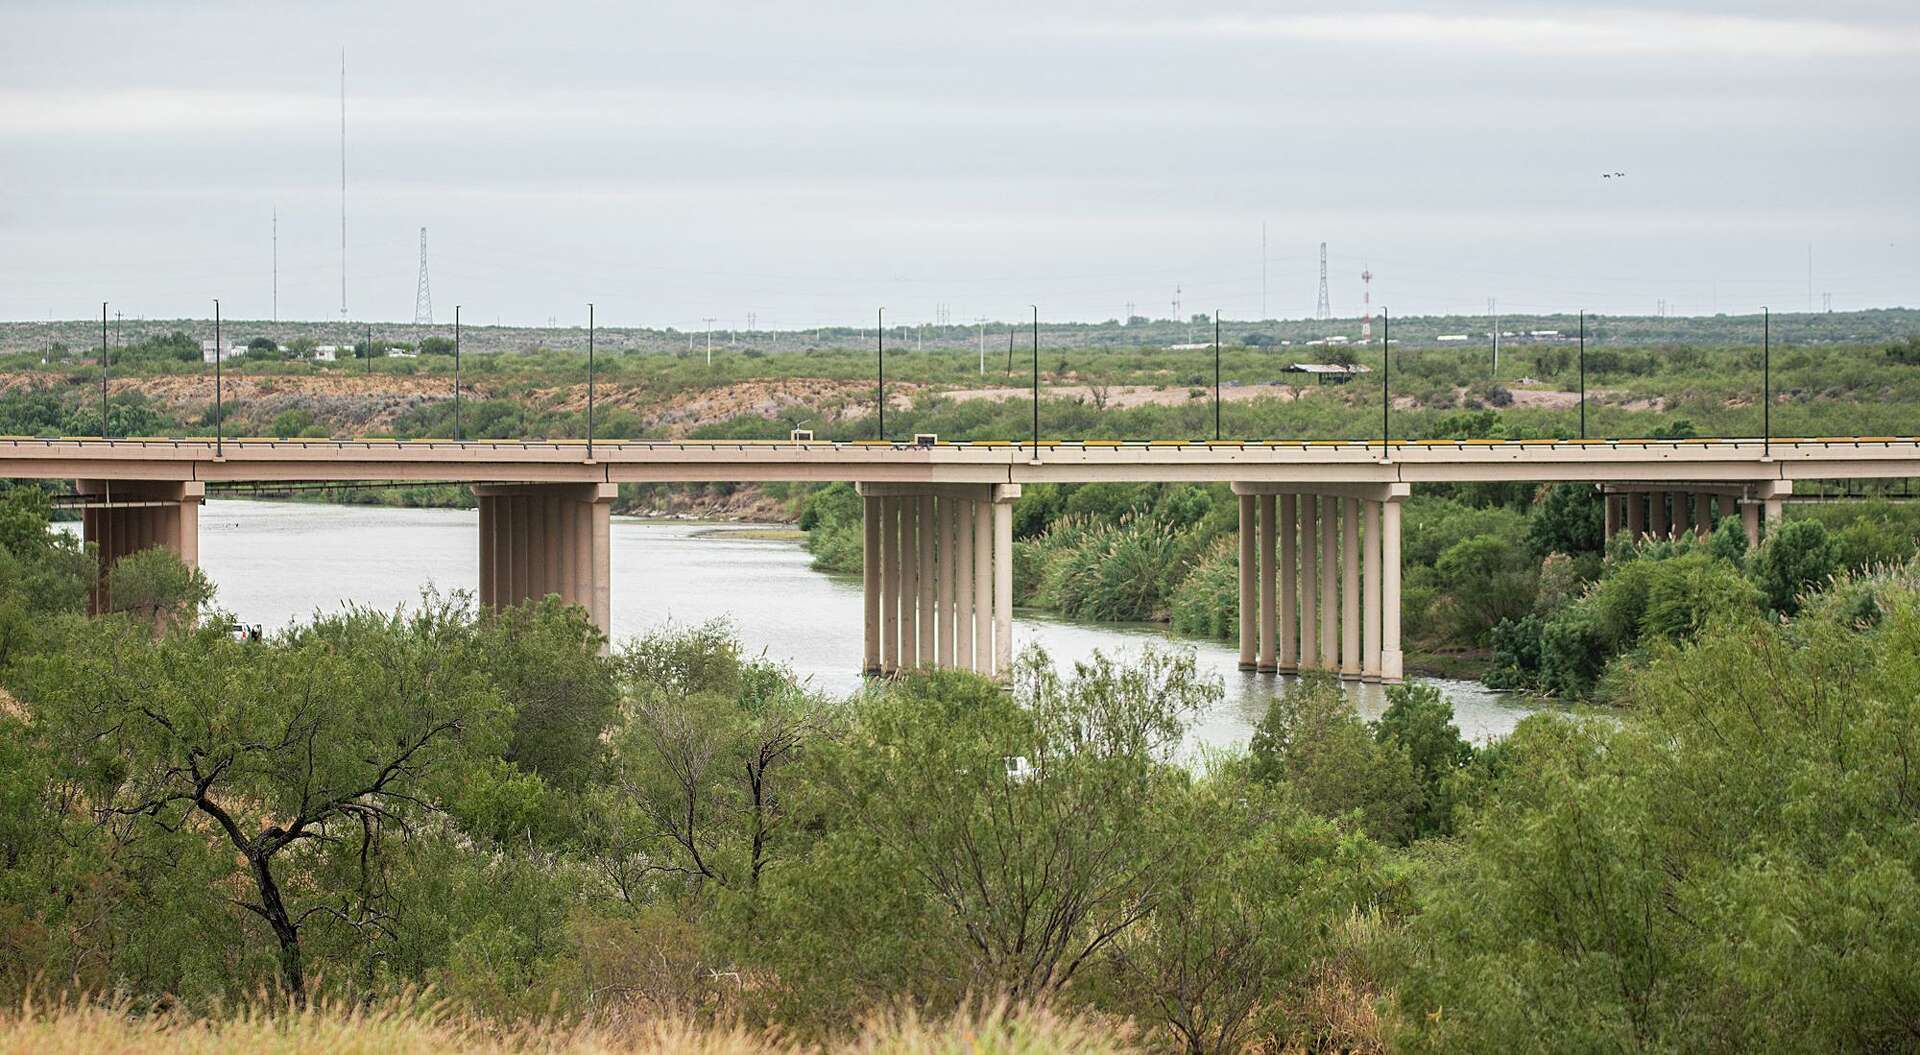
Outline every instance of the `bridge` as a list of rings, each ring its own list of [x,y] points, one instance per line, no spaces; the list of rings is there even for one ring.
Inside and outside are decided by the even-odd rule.
[[[535,441],[0,438],[0,477],[74,480],[86,541],[95,545],[103,568],[126,554],[159,545],[196,564],[199,509],[209,484],[388,481],[471,484],[479,504],[477,551],[481,604],[499,608],[554,594],[585,609],[602,630],[610,623],[609,516],[619,483],[852,481],[864,499],[865,670],[879,676],[928,665],[1003,676],[1012,662],[1012,504],[1026,483],[1225,482],[1238,497],[1240,665],[1263,673],[1324,669],[1351,679],[1394,682],[1403,674],[1400,622],[1402,504],[1418,484],[1506,481],[1593,483],[1604,495],[1607,533],[1662,538],[1709,531],[1723,518],[1736,517],[1756,545],[1798,480],[1920,478],[1920,438],[1876,437],[1750,440],[1324,441],[950,443],[923,436],[914,442],[711,441]],[[95,587],[96,611],[110,601]]]

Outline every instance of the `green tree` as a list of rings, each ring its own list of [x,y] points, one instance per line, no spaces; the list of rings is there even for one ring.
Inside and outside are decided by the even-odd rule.
[[[1920,850],[1910,759],[1920,750],[1912,687],[1920,678],[1920,600],[1910,579],[1885,585],[1886,617],[1864,632],[1841,611],[1814,610],[1788,625],[1758,619],[1713,625],[1691,646],[1656,645],[1654,662],[1628,675],[1623,695],[1638,717],[1625,723],[1530,717],[1508,741],[1516,756],[1465,826],[1459,850],[1421,883],[1426,890],[1399,988],[1401,1044],[1412,1050],[1487,1052],[1591,1050],[1899,1050],[1910,1046],[1920,1005],[1920,882],[1911,866]]]
[[[1462,639],[1481,643],[1493,627],[1504,619],[1522,617],[1532,609],[1537,566],[1529,553],[1506,537],[1488,533],[1461,540],[1442,553],[1434,566],[1436,579],[1447,596],[1455,634]]]
[[[1601,551],[1604,541],[1604,509],[1599,492],[1591,484],[1561,483],[1542,488],[1528,523],[1528,536],[1535,555],[1543,557],[1553,553],[1575,554]]]
[[[483,617],[475,631],[481,670],[510,704],[514,718],[505,758],[558,787],[577,788],[599,777],[604,736],[615,718],[620,700],[614,664],[601,654],[606,639],[581,608],[561,604],[556,596],[514,607]]]
[[[636,837],[651,846],[652,869],[697,888],[713,885],[742,895],[753,893],[780,849],[778,843],[792,819],[788,790],[789,773],[805,745],[831,728],[825,702],[801,687],[790,671],[767,662],[745,662],[725,625],[716,623],[686,631],[663,631],[635,643],[621,657],[631,695],[626,708],[633,717],[615,741],[616,784],[641,827]]]
[[[1293,800],[1314,813],[1335,819],[1356,818],[1364,831],[1380,840],[1405,843],[1413,838],[1413,819],[1422,804],[1422,792],[1407,751],[1397,744],[1383,742],[1355,712],[1339,683],[1330,675],[1316,673],[1303,676],[1274,699],[1253,732],[1249,746],[1249,771],[1255,778],[1282,786]]]
[[[1404,750],[1422,790],[1421,801],[1410,820],[1414,838],[1451,833],[1453,826],[1452,788],[1457,775],[1474,760],[1474,747],[1462,738],[1455,723],[1452,704],[1436,686],[1418,683],[1387,686],[1388,706],[1374,729],[1379,742]]]
[[[1790,616],[1799,610],[1799,595],[1809,587],[1822,583],[1839,569],[1832,542],[1824,526],[1817,521],[1796,519],[1777,524],[1752,557],[1749,570],[1770,609]]]
[[[137,620],[157,629],[194,621],[214,596],[214,585],[199,568],[187,565],[168,549],[153,547],[121,557],[107,573],[105,595],[110,598],[112,611],[125,613]]]
[[[295,631],[284,641],[265,648],[236,644],[220,627],[186,628],[157,636],[146,626],[115,617],[74,625],[62,646],[21,662],[13,681],[14,692],[33,710],[36,731],[100,824],[124,828],[126,838],[197,840],[206,851],[225,850],[224,865],[211,882],[239,894],[233,902],[263,923],[275,948],[281,986],[295,1002],[305,1002],[307,984],[302,935],[313,926],[379,931],[394,911],[384,898],[383,845],[408,831],[430,793],[446,789],[477,755],[497,754],[504,738],[505,708],[473,663],[470,613],[444,602],[431,602],[411,617],[353,610]]]
[[[1019,661],[1012,694],[973,674],[916,675],[858,702],[848,734],[811,755],[809,784],[826,833],[803,862],[781,870],[772,901],[782,977],[800,990],[790,997],[814,1008],[862,1009],[894,993],[911,992],[925,1007],[955,1006],[971,994],[1037,1002],[1053,999],[1166,895],[1171,855],[1155,805],[1163,787],[1186,777],[1171,761],[1187,715],[1218,700],[1219,686],[1198,676],[1192,655],[1151,651],[1124,668],[1099,654],[1063,679],[1041,653],[1030,651]]]

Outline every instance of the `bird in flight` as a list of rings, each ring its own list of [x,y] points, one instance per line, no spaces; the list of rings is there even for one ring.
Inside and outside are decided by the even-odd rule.
[[[1627,175],[1623,172],[1612,172],[1610,173],[1602,173],[1602,179],[1623,178]]]

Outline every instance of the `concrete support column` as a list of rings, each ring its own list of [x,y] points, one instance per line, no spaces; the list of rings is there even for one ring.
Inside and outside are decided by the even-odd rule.
[[[1300,666],[1298,587],[1298,526],[1299,504],[1297,494],[1287,493],[1278,496],[1278,532],[1280,543],[1278,558],[1278,625],[1279,653],[1275,671],[1286,673],[1296,672]],[[1270,562],[1275,556],[1270,544],[1263,553]],[[1272,513],[1274,506],[1263,506],[1263,513]],[[1262,502],[1270,502],[1273,496],[1262,496]],[[1268,583],[1274,583],[1274,574],[1268,573]]]
[[[1670,536],[1677,541],[1692,530],[1692,514],[1693,496],[1690,492],[1676,491],[1670,493],[1672,508],[1672,524]]]
[[[1654,539],[1670,539],[1672,525],[1667,502],[1668,494],[1663,490],[1650,491],[1648,498],[1649,510],[1649,533]]]
[[[955,595],[954,636],[955,668],[973,671],[977,670],[974,648],[975,599],[974,578],[977,544],[974,533],[974,501],[963,499],[946,499],[953,507]]]
[[[1693,527],[1698,538],[1705,539],[1711,533],[1712,525],[1712,519],[1709,507],[1711,496],[1706,493],[1696,493],[1693,497]]]
[[[958,541],[958,501],[948,497],[938,499],[937,520],[939,526],[937,564],[938,585],[937,594],[936,665],[944,670],[954,668],[955,593]]]
[[[998,495],[992,505],[993,517],[995,647],[994,677],[1003,680],[1010,678],[1013,657],[1012,624],[1012,499]]]
[[[1363,634],[1362,681],[1377,682],[1381,679],[1382,592],[1381,571],[1381,502],[1365,501],[1365,513],[1363,571]]]
[[[1398,683],[1403,680],[1403,656],[1401,648],[1401,536],[1402,505],[1398,498],[1383,503],[1382,528],[1382,645],[1381,676],[1383,682]]]
[[[1783,501],[1777,497],[1767,497],[1763,502],[1765,525],[1765,533],[1770,535],[1777,530],[1783,518]]]
[[[1340,655],[1340,671],[1343,679],[1356,680],[1361,677],[1360,640],[1360,594],[1361,590],[1359,566],[1359,501],[1350,497],[1342,501],[1342,575],[1343,593],[1341,606],[1342,632]]]
[[[1260,614],[1258,671],[1273,674],[1286,659],[1284,654],[1275,650],[1282,639],[1278,637],[1282,607],[1290,612],[1291,605],[1286,603],[1286,589],[1290,589],[1291,577],[1284,569],[1291,567],[1276,558],[1276,540],[1280,536],[1275,514],[1277,507],[1290,525],[1292,517],[1292,495],[1278,496],[1263,494],[1258,496],[1259,520],[1259,538]],[[1290,545],[1286,556],[1291,557]]]
[[[196,481],[153,481],[76,479],[75,490],[94,504],[82,509],[82,541],[93,546],[97,561],[96,579],[89,595],[89,614],[112,610],[112,602],[104,580],[115,562],[127,556],[151,548],[165,548],[189,566],[197,566],[199,507],[204,500],[204,483]]]
[[[900,630],[900,669],[905,672],[920,666],[919,602],[921,590],[919,548],[920,524],[918,514],[918,498],[905,497],[898,500],[901,594],[899,618]]]
[[[899,671],[899,612],[901,596],[899,530],[900,499],[893,497],[881,497],[881,562],[882,570],[881,669],[884,674],[890,675]]]
[[[1238,511],[1238,594],[1237,623],[1239,639],[1238,669],[1245,671],[1256,669],[1258,641],[1258,601],[1256,556],[1257,532],[1256,496],[1249,494],[1237,495]]]
[[[1641,541],[1647,531],[1646,516],[1647,501],[1645,494],[1638,492],[1629,492],[1622,495],[1627,514],[1626,519],[1629,536],[1635,542]]]
[[[612,484],[501,484],[473,486],[480,508],[478,549],[482,605],[496,610],[557,595],[564,604],[580,606],[603,633],[610,632],[610,513],[618,488]]]
[[[1341,501],[1331,495],[1321,498],[1320,535],[1321,541],[1320,562],[1319,636],[1321,669],[1332,671],[1339,668],[1338,611],[1338,508]]]
[[[1318,566],[1320,522],[1318,508],[1318,496],[1310,494],[1299,495],[1300,525],[1300,560],[1299,605],[1300,617],[1298,666],[1300,670],[1315,669],[1319,665]]]
[[[936,619],[938,584],[935,561],[936,540],[939,532],[934,495],[928,494],[919,497],[915,517],[917,527],[918,567],[916,578],[919,585],[918,596],[917,627],[918,631],[917,654],[921,666],[934,666],[937,662],[936,635]]]
[[[864,616],[863,674],[873,677],[881,673],[880,643],[881,639],[881,549],[882,499],[870,495],[863,497],[863,607]]]
[[[973,671],[991,676],[993,663],[993,587],[994,579],[993,550],[993,515],[991,503],[984,500],[974,501],[974,592],[975,602]]]
[[[563,532],[561,511],[562,501],[557,495],[545,495],[542,503],[545,516],[545,537],[550,540],[546,556],[544,592],[565,595],[563,570],[566,538]]]
[[[1610,542],[1620,528],[1620,507],[1617,495],[1603,493],[1604,525],[1603,540]]]

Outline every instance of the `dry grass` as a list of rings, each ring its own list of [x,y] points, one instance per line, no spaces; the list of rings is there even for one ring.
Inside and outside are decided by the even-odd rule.
[[[876,1018],[854,1036],[823,1046],[803,1045],[736,1027],[701,1026],[681,1020],[657,1020],[617,1030],[576,1025],[502,1025],[446,1014],[443,1008],[411,1005],[372,1011],[325,1007],[299,1012],[244,1011],[222,1019],[132,1015],[121,1008],[85,1003],[71,1006],[28,1006],[0,1016],[0,1055],[223,1055],[241,1052],[260,1055],[453,1055],[666,1055],[770,1055],[792,1053],[867,1055],[1113,1055],[1145,1051],[1127,1028],[1040,1013],[1008,1014],[998,1009],[936,1022],[905,1014]]]

